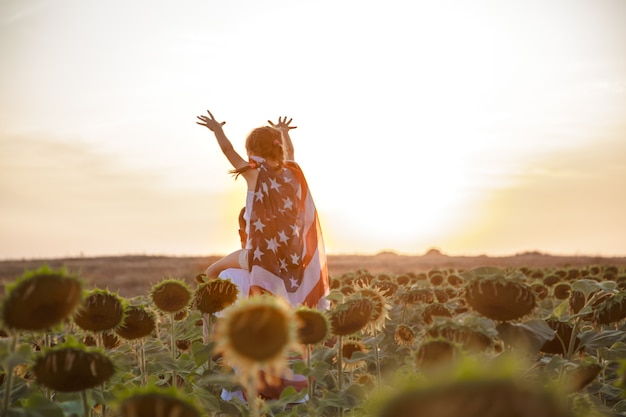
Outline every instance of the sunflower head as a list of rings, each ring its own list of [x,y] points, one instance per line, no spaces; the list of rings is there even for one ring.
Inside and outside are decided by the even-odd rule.
[[[8,329],[32,331],[46,331],[71,316],[81,300],[82,294],[82,282],[76,277],[68,275],[64,270],[54,271],[45,266],[37,270],[25,273],[23,277],[19,279],[14,283],[6,287],[7,294],[2,306],[2,316],[3,326]]]
[[[398,289],[398,284],[392,281],[389,277],[385,275],[388,279],[384,279],[380,276],[375,280],[371,283],[371,288],[378,290],[383,296],[387,298],[391,297],[395,294]]]
[[[330,327],[329,321],[326,315],[321,311],[302,306],[295,309],[295,314],[300,323],[297,332],[298,343],[311,345],[323,342],[327,339]]]
[[[459,344],[465,350],[472,352],[481,352],[493,347],[494,339],[486,330],[482,328],[480,324],[458,323],[450,319],[444,319],[432,325],[427,329],[426,334],[433,338],[443,338],[447,340]]]
[[[365,331],[372,334],[382,330],[385,326],[386,321],[389,319],[389,311],[391,307],[386,297],[377,287],[371,286],[372,287],[358,288],[357,293],[360,298],[368,299],[372,305],[371,315],[369,323],[365,326]]]
[[[395,343],[399,346],[410,346],[414,343],[416,335],[414,331],[408,326],[403,324],[399,324],[396,328],[394,332],[394,339]]]
[[[574,415],[562,396],[545,388],[524,384],[512,378],[496,378],[488,376],[484,376],[474,379],[452,381],[444,384],[440,383],[421,387],[399,390],[399,393],[388,399],[382,408],[379,417],[411,416],[432,416],[443,417],[474,416],[524,416],[547,417],[570,417]]]
[[[173,388],[163,389],[149,387],[147,388],[140,388],[129,391],[121,395],[119,400],[117,400],[119,413],[120,417],[166,416],[187,417],[199,417],[202,415],[196,405],[189,401],[188,397],[183,397],[180,393]]]
[[[366,327],[370,321],[372,313],[374,307],[371,300],[357,296],[352,296],[331,310],[329,319],[331,324],[331,333],[338,336],[350,335],[357,332]]]
[[[408,305],[418,304],[422,303],[425,304],[429,304],[433,302],[435,297],[432,289],[423,285],[414,285],[406,290],[400,294],[400,301]]]
[[[461,350],[455,343],[443,338],[436,338],[432,339],[428,339],[421,343],[415,354],[415,362],[418,369],[429,370],[439,369],[453,365],[458,357],[460,356]]]
[[[212,279],[200,285],[195,291],[193,299],[193,307],[205,314],[214,314],[221,311],[235,303],[240,289],[229,279],[218,279]]]
[[[297,321],[291,308],[280,298],[267,295],[257,295],[241,301],[226,311],[224,315],[217,320],[215,333],[216,353],[222,353],[225,362],[242,371],[242,377],[253,375],[261,368],[266,369],[273,374],[279,375],[287,370],[287,356],[289,352],[299,350],[296,337],[296,331]]]
[[[525,276],[520,273],[507,274],[503,271],[479,269],[471,277],[465,288],[465,297],[472,308],[482,315],[496,321],[509,321],[519,319],[531,313],[536,308],[536,301],[534,293],[530,287],[524,282]]]
[[[622,293],[615,294],[611,294],[601,299],[601,302],[593,305],[593,321],[598,324],[609,324],[618,322],[626,317],[626,296]]]
[[[156,318],[154,313],[144,306],[130,306],[126,308],[126,314],[123,322],[116,330],[117,335],[127,340],[131,340],[143,338],[148,336],[156,329]]]
[[[554,297],[559,300],[567,300],[569,297],[572,291],[571,284],[567,282],[561,282],[554,285],[553,290]]]
[[[51,389],[62,392],[73,392],[80,391],[95,387],[108,380],[115,372],[114,365],[108,357],[97,349],[86,348],[77,344],[73,340],[48,350],[37,358],[33,367],[33,371],[39,383]]]
[[[433,322],[435,316],[442,317],[452,317],[453,315],[449,308],[445,304],[437,303],[433,303],[428,305],[423,309],[422,314],[422,318],[425,323],[430,324]]]
[[[366,361],[364,359],[360,360],[353,360],[353,354],[358,353],[364,354],[368,352],[366,345],[360,340],[354,339],[349,338],[349,339],[342,341],[342,357],[344,360],[344,367],[348,370],[354,370],[358,368],[362,367],[366,365]]]
[[[107,290],[94,289],[87,294],[74,316],[74,321],[81,329],[96,332],[114,330],[117,326],[121,324],[124,317],[124,312],[127,302],[114,293]]]
[[[177,313],[186,308],[187,308],[191,301],[192,293],[188,284],[181,280],[177,279],[165,279],[151,287],[150,296],[157,309],[163,313]]]

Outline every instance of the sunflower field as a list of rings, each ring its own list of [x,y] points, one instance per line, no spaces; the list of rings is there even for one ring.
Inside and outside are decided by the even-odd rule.
[[[324,311],[301,307],[295,309],[268,294],[242,299],[232,281],[197,276],[193,286],[174,276],[156,283],[146,295],[125,298],[107,289],[89,288],[78,275],[44,266],[28,272],[6,286],[1,305],[0,340],[0,415],[8,417],[90,417],[305,416],[418,416],[441,417],[464,416],[573,417],[626,415],[626,266],[590,265],[569,268],[483,267],[467,270],[436,268],[420,273],[388,274],[360,270],[331,277],[330,310]]]

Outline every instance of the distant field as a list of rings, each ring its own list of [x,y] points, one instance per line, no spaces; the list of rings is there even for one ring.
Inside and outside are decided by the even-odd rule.
[[[197,257],[138,256],[119,256],[114,257],[20,260],[12,260],[0,261],[0,284],[11,282],[28,270],[32,270],[47,265],[54,269],[64,267],[71,273],[82,277],[86,282],[88,287],[106,288],[125,297],[145,295],[152,285],[167,277],[179,278],[191,283],[196,275],[204,271],[206,267],[216,260],[217,256]],[[545,268],[580,267],[587,265],[626,265],[626,257],[609,258],[585,256],[554,256],[531,252],[514,256],[500,257],[479,256],[475,257],[451,257],[435,252],[420,256],[408,256],[386,252],[369,256],[357,255],[332,255],[328,257],[329,272],[331,276],[338,276],[348,272],[364,269],[371,273],[386,273],[395,274],[426,271],[436,268],[469,269],[481,266]]]

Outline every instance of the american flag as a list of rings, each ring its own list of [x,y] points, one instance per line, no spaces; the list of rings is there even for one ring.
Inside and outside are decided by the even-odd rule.
[[[276,170],[261,161],[251,214],[248,239],[250,275],[250,293],[268,292],[274,295],[283,297],[293,306],[304,305],[308,307],[324,309],[328,306],[324,296],[328,294],[329,284],[326,256],[317,212],[304,175],[296,162],[287,162],[283,169]]]

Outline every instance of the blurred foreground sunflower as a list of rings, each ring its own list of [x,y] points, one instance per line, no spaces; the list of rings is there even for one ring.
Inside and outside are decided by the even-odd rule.
[[[241,371],[244,377],[256,375],[257,371],[262,369],[276,375],[281,375],[287,370],[288,364],[287,359],[289,352],[301,350],[296,337],[297,320],[291,307],[277,297],[266,295],[258,295],[242,301],[231,308],[223,316],[218,319],[215,332],[216,352],[222,354],[225,362]]]
[[[32,331],[46,331],[71,316],[80,302],[82,294],[82,282],[76,277],[67,275],[64,271],[53,271],[44,266],[36,271],[26,273],[22,278],[6,288],[7,295],[2,306],[2,316],[3,326],[8,329]]]
[[[458,381],[441,386],[428,387],[406,391],[389,400],[380,413],[379,417],[394,417],[398,416],[415,417],[468,417],[483,416],[506,417],[512,416],[519,417],[572,417],[573,414],[564,400],[554,393],[534,387],[525,386],[510,379],[485,379],[481,380]]]
[[[62,392],[73,392],[80,391],[95,387],[107,381],[115,372],[114,365],[107,356],[99,351],[70,343],[55,347],[37,358],[33,367],[33,371],[39,383],[51,389]]]
[[[122,417],[142,417],[146,416],[171,417],[200,417],[201,415],[197,407],[186,399],[181,397],[175,390],[159,390],[152,388],[145,388],[124,394],[119,401],[118,411]]]

